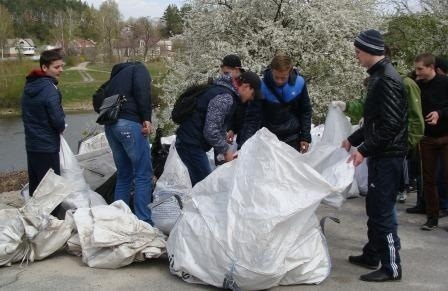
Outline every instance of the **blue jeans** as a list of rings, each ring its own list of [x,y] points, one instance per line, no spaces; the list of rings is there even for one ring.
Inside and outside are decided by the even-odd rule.
[[[366,199],[366,209],[368,217],[367,227],[368,225],[368,242],[363,249],[363,254],[373,260],[381,263],[382,269],[392,276],[396,277],[401,267],[399,252],[400,246],[400,240],[397,233],[397,220],[395,208],[396,198],[403,169],[403,162],[404,158],[368,158],[368,193]]]
[[[148,139],[141,133],[142,125],[133,121],[123,119],[119,119],[115,124],[105,126],[105,133],[112,151],[114,160],[117,170],[117,178],[114,201],[123,200],[126,204],[130,205],[130,193],[133,180],[135,184],[134,201],[134,213],[139,219],[144,221],[153,225],[151,218],[151,212],[148,205],[151,201],[152,189],[152,179],[153,173],[152,168],[150,151]]]
[[[183,143],[179,140],[176,140],[176,149],[178,153],[180,158],[187,168],[189,173],[192,186],[196,184],[201,181],[211,173],[211,167],[206,152],[202,148],[195,146],[188,145]]]

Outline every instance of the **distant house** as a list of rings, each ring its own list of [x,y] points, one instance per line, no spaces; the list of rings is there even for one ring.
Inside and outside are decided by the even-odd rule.
[[[172,41],[170,40],[161,40],[157,43],[157,47],[159,47],[161,53],[166,52],[172,52]]]
[[[27,39],[21,38],[17,38],[15,39],[7,39],[6,45],[4,53],[5,56],[14,57],[18,55],[20,51],[20,53],[25,56],[34,56],[35,54],[35,48],[36,48],[32,39],[26,38]]]
[[[88,39],[82,39],[78,38],[80,39],[75,39],[71,40],[68,44],[63,42],[59,41],[56,42],[55,47],[58,47],[66,49],[70,55],[82,55],[86,54],[92,50],[96,49],[96,44],[97,43],[92,40]]]
[[[164,39],[160,40],[154,45],[156,46],[151,47],[149,52],[150,56],[154,57],[161,56],[170,56],[172,53],[172,41],[170,40],[162,40]]]

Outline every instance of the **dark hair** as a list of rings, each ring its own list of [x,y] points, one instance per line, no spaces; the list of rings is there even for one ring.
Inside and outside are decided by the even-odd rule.
[[[423,65],[427,67],[431,66],[431,65],[435,67],[436,60],[434,55],[429,53],[425,53],[418,55],[415,59],[415,63],[419,62],[423,62]]]
[[[48,67],[50,66],[52,62],[63,59],[62,50],[61,48],[57,48],[55,49],[47,50],[42,52],[40,58],[40,68],[41,66],[41,69],[44,64],[47,68]]]
[[[285,54],[281,53],[276,54],[271,62],[270,66],[273,70],[282,71],[291,70],[293,67],[293,62],[291,58]]]
[[[447,74],[448,72],[448,60],[442,57],[443,56],[439,56],[435,58],[435,65],[436,69],[440,69],[444,74]]]

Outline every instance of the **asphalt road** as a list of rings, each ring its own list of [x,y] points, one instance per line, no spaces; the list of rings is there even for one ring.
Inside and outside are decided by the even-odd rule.
[[[359,275],[370,271],[348,264],[347,257],[352,254],[359,254],[362,246],[366,239],[366,220],[363,197],[347,201],[339,212],[323,207],[318,211],[320,215],[332,213],[341,218],[341,224],[327,222],[326,233],[333,265],[332,273],[328,279],[318,286],[293,286],[279,287],[272,290],[280,291],[295,290],[396,290],[448,290],[448,232],[443,228],[448,226],[448,218],[441,219],[439,229],[429,232],[420,231],[419,227],[425,220],[424,215],[411,215],[404,212],[405,208],[413,205],[412,199],[405,204],[398,204],[399,233],[402,243],[403,278],[402,282],[382,283],[366,283],[358,280]],[[70,256],[62,251],[43,261],[33,263],[0,268],[0,290],[163,290],[217,290],[207,286],[191,285],[170,274],[167,259],[153,260],[135,264],[116,270],[93,269],[86,266],[82,263],[81,258]]]

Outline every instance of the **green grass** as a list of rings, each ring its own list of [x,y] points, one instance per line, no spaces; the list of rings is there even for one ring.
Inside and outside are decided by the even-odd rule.
[[[113,66],[112,64],[89,64],[87,68],[89,73],[95,81],[86,83],[79,72],[75,70],[66,70],[71,67],[66,67],[59,81],[59,85],[63,98],[63,106],[72,109],[90,109],[92,95],[100,85],[109,79],[111,70]],[[9,108],[18,111],[20,108],[20,101],[25,81],[25,77],[30,70],[39,66],[38,62],[26,61],[20,62],[0,62],[0,108],[5,109]],[[163,62],[159,61],[146,64],[153,78],[153,83],[159,83],[167,71]],[[157,100],[157,96],[161,93],[159,89],[153,87],[152,91],[155,102]]]
[[[0,61],[0,108],[16,108],[20,107],[20,101],[24,86],[25,82],[25,77],[33,68],[37,68],[40,63],[27,60],[23,60],[22,62],[16,61]]]
[[[83,79],[78,71],[74,70],[67,70],[67,68],[65,68],[60,78],[59,82],[61,83],[65,83],[74,82],[74,83],[79,82],[83,82]]]

